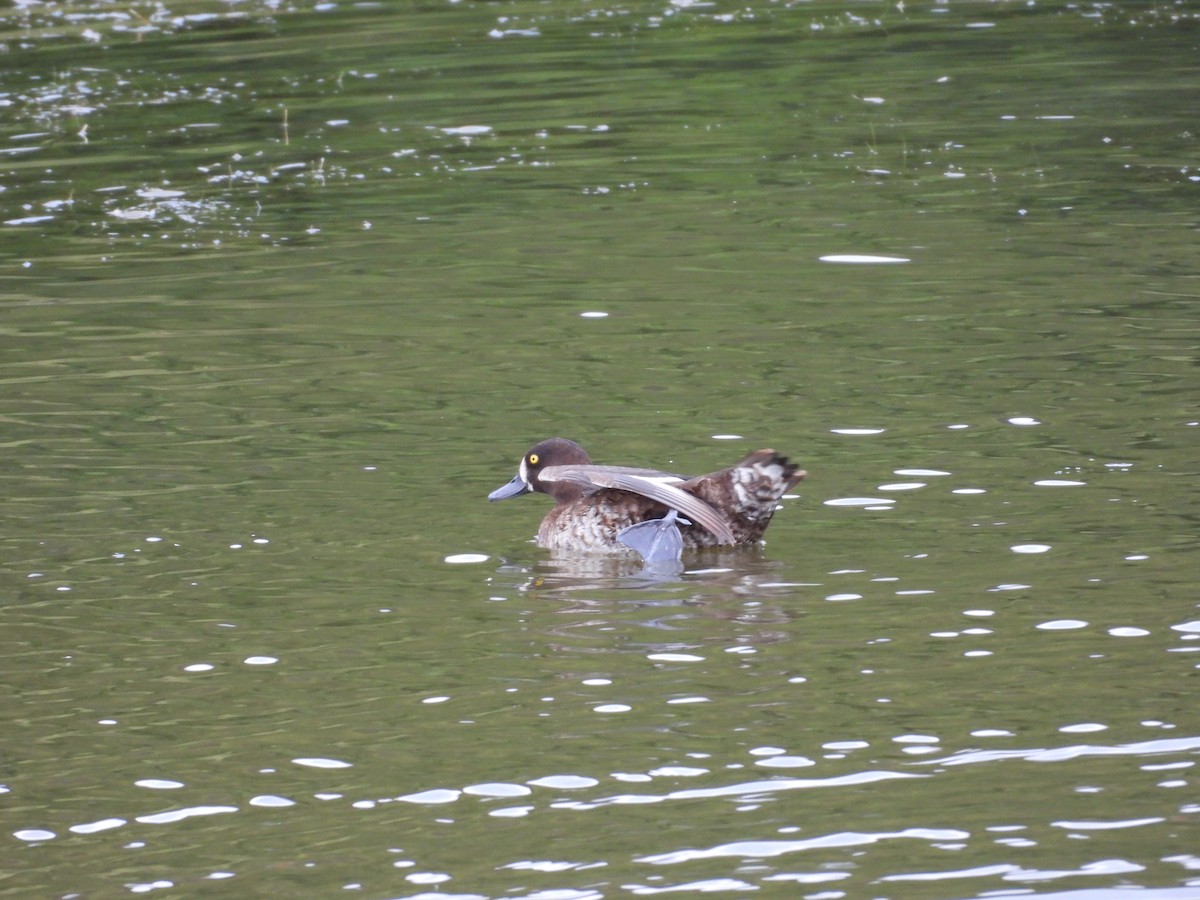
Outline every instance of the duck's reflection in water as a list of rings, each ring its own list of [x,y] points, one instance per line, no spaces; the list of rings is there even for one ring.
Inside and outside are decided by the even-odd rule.
[[[639,626],[675,631],[684,626],[681,619],[723,619],[760,625],[793,621],[800,612],[806,595],[819,584],[791,580],[786,562],[769,558],[759,545],[686,554],[677,572],[646,567],[638,556],[631,554],[548,556],[519,566],[509,562],[499,568],[492,586],[509,589],[548,605],[542,610],[556,616],[556,623],[543,622],[544,627],[563,632],[626,623],[634,616]],[[580,617],[568,624],[558,616]]]

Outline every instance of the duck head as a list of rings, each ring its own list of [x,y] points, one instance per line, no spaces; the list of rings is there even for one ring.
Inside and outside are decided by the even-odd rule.
[[[560,493],[563,487],[560,483],[548,487],[539,480],[540,471],[549,466],[576,465],[591,465],[590,458],[580,445],[567,439],[552,438],[540,442],[528,451],[521,460],[517,473],[510,482],[488,494],[489,501],[499,501],[534,491],[550,494]]]

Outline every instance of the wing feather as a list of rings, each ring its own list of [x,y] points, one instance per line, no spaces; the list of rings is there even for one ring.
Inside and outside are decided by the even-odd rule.
[[[539,480],[553,482],[566,482],[580,486],[589,494],[604,488],[627,491],[647,498],[676,510],[717,537],[723,544],[735,544],[736,540],[727,522],[720,512],[703,500],[676,487],[665,480],[679,477],[651,470],[608,466],[578,465],[547,466],[538,473]]]

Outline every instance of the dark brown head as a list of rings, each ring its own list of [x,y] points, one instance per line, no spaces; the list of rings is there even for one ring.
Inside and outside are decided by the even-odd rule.
[[[525,454],[520,463],[516,476],[507,484],[488,494],[489,501],[498,501],[533,491],[553,494],[562,489],[562,484],[543,485],[539,478],[540,471],[547,466],[576,465],[589,465],[591,461],[587,453],[575,442],[560,438],[551,438],[538,443]]]

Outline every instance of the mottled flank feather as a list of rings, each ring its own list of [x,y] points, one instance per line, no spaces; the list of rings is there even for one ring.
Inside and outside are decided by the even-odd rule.
[[[783,495],[805,477],[806,473],[774,450],[764,449],[750,454],[737,464],[727,469],[692,479],[678,487],[701,498],[725,514],[737,544],[751,543],[762,538]],[[702,547],[719,546],[714,542],[706,539],[709,535],[701,533],[692,536],[690,546]],[[685,534],[685,544],[690,536]]]

